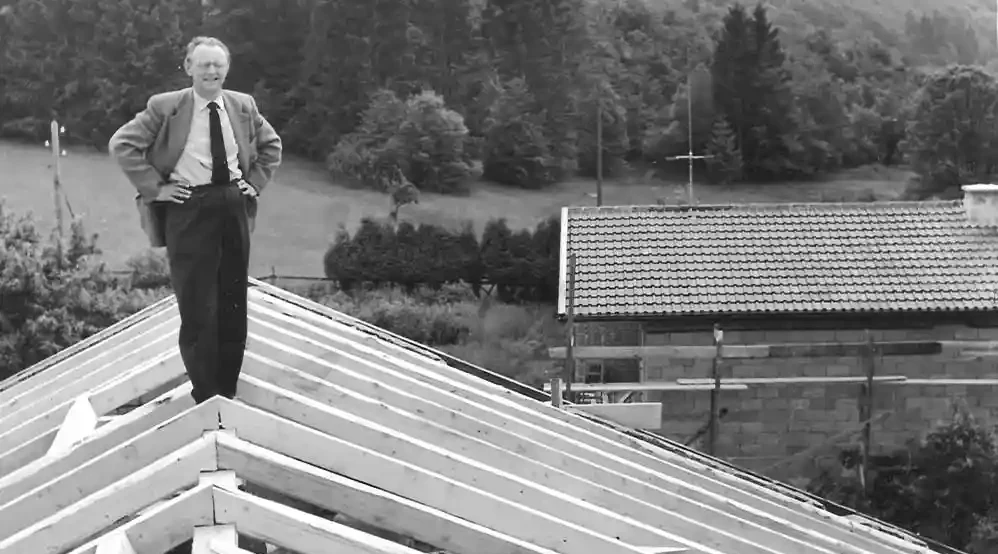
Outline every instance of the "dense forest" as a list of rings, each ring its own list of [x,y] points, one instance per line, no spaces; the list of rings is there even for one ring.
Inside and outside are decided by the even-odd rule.
[[[991,168],[989,160],[940,159],[932,152],[955,121],[936,112],[946,94],[976,95],[975,113],[962,108],[967,134],[949,138],[961,149],[967,142],[983,147],[992,134],[979,126],[995,116],[994,78],[985,61],[995,56],[993,5],[987,0],[942,6],[882,2],[783,0],[744,5],[720,0],[186,0],[111,2],[98,0],[4,0],[0,26],[0,135],[41,141],[53,114],[66,124],[70,140],[103,147],[114,129],[142,107],[151,92],[185,85],[181,64],[183,47],[194,34],[214,34],[230,44],[234,61],[227,86],[254,94],[262,109],[282,134],[288,151],[324,161],[336,176],[388,191],[423,190],[462,194],[479,177],[511,186],[539,188],[576,174],[612,176],[630,162],[659,164],[689,149],[708,153],[707,174],[714,181],[768,181],[804,178],[870,163],[910,163],[920,172],[923,190],[939,190]],[[687,129],[687,97],[692,105],[692,129]],[[603,156],[595,156],[599,134]]]

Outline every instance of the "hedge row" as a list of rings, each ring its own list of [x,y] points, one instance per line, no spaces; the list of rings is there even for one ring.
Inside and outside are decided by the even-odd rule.
[[[353,235],[342,228],[323,258],[326,277],[337,281],[344,291],[362,283],[377,286],[387,284],[398,285],[410,291],[421,285],[437,288],[449,283],[467,283],[477,296],[485,285],[493,285],[500,299],[506,301],[529,301],[553,303],[557,301],[560,224],[558,218],[551,218],[542,222],[533,230],[512,231],[503,219],[488,221],[480,240],[470,224],[457,232],[435,225],[424,223],[416,226],[406,221],[397,225],[365,218]]]

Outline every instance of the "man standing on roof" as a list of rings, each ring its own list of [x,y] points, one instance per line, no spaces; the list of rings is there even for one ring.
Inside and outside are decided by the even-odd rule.
[[[188,44],[183,68],[192,79],[192,87],[151,96],[145,109],[113,134],[108,149],[137,190],[140,219],[153,247],[166,246],[172,282],[180,313],[179,347],[197,404],[217,395],[234,398],[243,360],[247,334],[247,296],[250,238],[255,222],[258,198],[282,161],[282,141],[259,111],[252,96],[222,88],[231,63],[229,49],[216,38],[196,37]]]

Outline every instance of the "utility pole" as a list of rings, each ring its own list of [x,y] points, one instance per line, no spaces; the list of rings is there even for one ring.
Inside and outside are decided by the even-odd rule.
[[[603,145],[602,118],[603,114],[602,107],[602,89],[598,88],[596,103],[596,123],[597,129],[596,134],[597,162],[597,187],[596,206],[602,206],[603,192]]]

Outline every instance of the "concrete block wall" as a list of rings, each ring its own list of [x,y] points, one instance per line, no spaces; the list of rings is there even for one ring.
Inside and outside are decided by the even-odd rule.
[[[828,439],[859,424],[859,384],[828,384],[824,385],[754,385],[743,391],[721,391],[719,406],[728,410],[720,425],[717,454],[753,470],[760,470],[801,451],[825,443]],[[890,450],[924,434],[933,424],[951,417],[953,402],[963,402],[975,416],[998,423],[998,386],[947,386],[874,384],[874,415],[889,412],[885,419],[878,420],[871,433],[874,452]],[[998,378],[998,358],[984,359],[959,358],[955,353],[947,352],[935,355],[875,357],[876,375],[900,375],[920,379],[948,378],[955,379]],[[865,376],[861,357],[826,357],[822,358],[723,360],[721,377],[782,377]],[[709,392],[666,392],[650,394],[647,400],[663,402],[663,435],[684,442],[706,424],[709,414]],[[755,344],[863,341],[863,330],[785,331],[724,331],[724,344]],[[949,325],[931,329],[907,330],[899,329],[871,330],[874,341],[925,340],[998,340],[998,328],[980,329]],[[672,381],[678,378],[705,378],[711,376],[712,359],[648,358],[644,362],[647,379]],[[647,333],[645,345],[711,345],[713,340],[711,331],[692,333]]]

